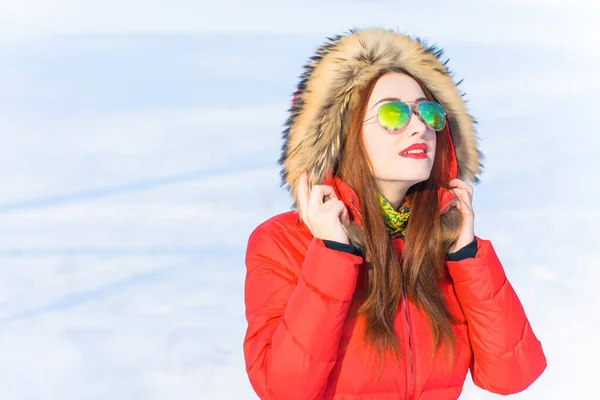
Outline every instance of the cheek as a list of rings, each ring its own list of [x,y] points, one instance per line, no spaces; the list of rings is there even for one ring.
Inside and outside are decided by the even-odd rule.
[[[390,148],[389,138],[387,134],[382,134],[381,132],[371,129],[364,128],[363,135],[363,139],[366,151],[370,160],[374,163],[379,159],[383,158],[382,156],[385,154],[386,150]]]
[[[386,132],[382,132],[381,128],[373,126],[363,128],[363,139],[367,153],[372,163],[385,158],[387,154],[391,154],[390,150],[394,148],[394,137]]]
[[[433,155],[435,156],[437,145],[437,135],[435,131],[431,131],[431,134],[429,131],[427,134],[427,138],[426,140],[430,149],[431,149]]]

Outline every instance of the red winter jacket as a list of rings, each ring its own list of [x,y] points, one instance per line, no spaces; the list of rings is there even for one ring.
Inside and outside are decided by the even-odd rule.
[[[262,224],[250,235],[246,257],[245,305],[248,324],[244,345],[247,372],[252,386],[261,399],[280,400],[309,399],[370,399],[453,400],[459,397],[469,368],[476,385],[493,393],[510,394],[524,390],[536,380],[546,367],[546,360],[540,343],[533,332],[517,295],[508,280],[490,241],[477,238],[477,257],[454,262],[446,261],[451,279],[440,284],[450,310],[461,322],[454,326],[458,345],[456,362],[450,371],[444,370],[440,362],[430,356],[432,348],[430,328],[413,303],[400,302],[394,327],[400,339],[404,365],[387,359],[381,376],[378,381],[379,361],[374,361],[363,338],[364,322],[363,317],[347,317],[354,291],[363,284],[363,257],[325,247],[323,240],[315,238],[294,211],[275,216]],[[399,254],[404,250],[403,239],[394,239],[393,243]]]

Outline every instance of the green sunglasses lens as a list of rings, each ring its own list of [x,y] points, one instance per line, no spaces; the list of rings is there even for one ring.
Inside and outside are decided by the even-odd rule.
[[[419,103],[418,108],[419,113],[425,122],[435,130],[438,131],[442,130],[445,126],[446,122],[445,113],[443,107],[438,103],[430,101]]]
[[[411,111],[408,105],[398,102],[391,102],[383,105],[379,108],[378,115],[380,124],[388,131],[394,131],[403,128],[408,122],[411,115]]]

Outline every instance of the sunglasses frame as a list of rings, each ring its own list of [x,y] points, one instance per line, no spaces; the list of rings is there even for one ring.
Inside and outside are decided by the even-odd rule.
[[[406,128],[410,122],[413,114],[417,116],[424,124],[438,132],[443,130],[447,124],[447,114],[443,106],[438,102],[426,99],[424,100],[414,101],[410,102],[406,101],[400,101],[396,100],[383,103],[378,107],[376,114],[366,119],[362,124],[367,124],[370,119],[377,118],[375,122],[379,123],[382,128],[389,132],[395,132],[400,131]],[[408,106],[410,110],[411,115],[406,124],[401,128],[393,130],[389,130],[380,123],[379,118],[379,112],[381,107],[390,103],[402,103]],[[429,102],[438,104],[442,108],[444,117],[444,126],[439,130],[437,130],[427,123],[419,113],[418,106],[423,103],[427,103]]]

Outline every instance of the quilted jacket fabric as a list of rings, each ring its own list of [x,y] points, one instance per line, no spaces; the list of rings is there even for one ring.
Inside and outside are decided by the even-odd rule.
[[[506,277],[504,270],[490,242],[477,237],[478,252],[475,258],[446,263],[452,279],[440,284],[449,308],[460,322],[454,328],[458,341],[457,360],[450,370],[446,369],[430,355],[432,351],[429,326],[411,302],[402,302],[398,309],[395,325],[405,356],[404,364],[388,359],[378,381],[379,363],[371,360],[373,354],[363,340],[364,322],[361,317],[348,317],[350,307],[357,307],[361,304],[352,301],[354,291],[363,284],[364,264],[361,256],[327,248],[321,239],[314,238],[294,211],[273,217],[259,226],[250,237],[247,250],[245,300],[248,325],[244,346],[244,351],[248,375],[254,389],[261,399],[281,400],[304,399],[391,399],[452,400],[458,398],[469,369],[477,386],[495,393],[508,394],[519,392],[531,385],[544,370],[546,362],[541,345],[532,330],[520,301]],[[394,246],[400,254],[404,246],[403,239],[394,239]]]

